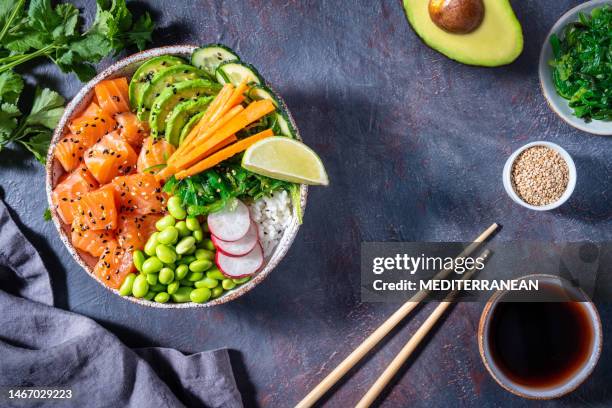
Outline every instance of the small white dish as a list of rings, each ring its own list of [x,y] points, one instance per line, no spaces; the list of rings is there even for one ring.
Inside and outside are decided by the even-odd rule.
[[[593,120],[590,122],[586,122],[582,119],[575,116],[572,109],[570,108],[567,100],[558,95],[552,80],[552,69],[548,62],[553,59],[553,54],[550,39],[553,33],[561,37],[563,30],[567,24],[578,21],[579,13],[589,14],[592,9],[608,4],[612,5],[612,1],[608,0],[592,0],[579,5],[565,13],[553,26],[543,43],[539,61],[539,77],[542,91],[551,109],[563,120],[570,125],[578,129],[592,134],[608,136],[612,134],[612,122]]]
[[[517,150],[509,157],[504,166],[503,173],[503,184],[506,191],[512,200],[526,208],[537,211],[548,211],[559,207],[567,201],[572,194],[575,188],[577,177],[577,173],[575,164],[572,158],[567,151],[558,145],[550,142],[542,141],[536,141],[525,145]],[[514,163],[519,154],[532,146],[544,146],[555,150],[564,159],[567,164],[569,172],[569,178],[567,187],[564,193],[556,202],[543,206],[537,206],[531,205],[522,200],[515,191],[512,185],[511,174]]]

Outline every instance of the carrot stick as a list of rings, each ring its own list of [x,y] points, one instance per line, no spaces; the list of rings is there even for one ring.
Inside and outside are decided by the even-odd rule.
[[[225,102],[232,96],[234,88],[232,84],[225,84],[221,90],[205,111],[206,112],[190,132],[182,144],[177,151],[181,151],[181,146],[184,145],[188,145],[200,132],[204,128],[211,123],[211,119],[217,111],[223,108]]]
[[[243,151],[258,141],[273,135],[273,132],[270,128],[247,138],[239,141],[221,150],[220,150],[193,166],[176,174],[176,178],[180,180],[185,178],[202,172]]]
[[[207,128],[200,134],[189,144],[182,144],[183,149],[179,151],[178,149],[169,159],[168,162],[172,167],[176,167],[175,164],[177,160],[181,157],[188,154],[189,152],[202,143],[221,127],[238,114],[245,109],[241,105],[237,105],[228,112],[212,126]],[[170,169],[167,168],[169,173]]]
[[[253,102],[242,111],[230,120],[207,139],[203,143],[199,144],[186,154],[179,157],[173,164],[174,167],[181,169],[187,168],[206,157],[212,147],[221,141],[241,130],[250,124],[256,121],[262,117],[275,110],[275,105],[269,100],[266,99]]]

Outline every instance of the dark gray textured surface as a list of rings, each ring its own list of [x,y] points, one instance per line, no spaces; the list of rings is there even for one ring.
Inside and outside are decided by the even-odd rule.
[[[610,240],[612,236],[611,140],[574,131],[549,110],[540,92],[537,75],[537,57],[546,32],[563,12],[580,2],[563,0],[513,2],[525,32],[525,51],[513,65],[494,69],[461,66],[424,46],[407,24],[399,0],[372,1],[184,1],[168,3],[160,0],[136,3],[153,9],[163,28],[157,32],[155,44],[223,42],[236,49],[245,60],[253,63],[284,97],[306,140],[323,158],[333,184],[328,188],[312,188],[304,224],[287,257],[265,282],[235,303],[208,310],[176,311],[149,310],[114,297],[78,268],[60,243],[51,223],[41,220],[45,205],[43,169],[18,153],[1,153],[0,179],[8,205],[12,207],[52,271],[57,300],[66,308],[92,317],[119,335],[130,346],[169,346],[188,352],[225,346],[238,350],[232,355],[238,381],[248,405],[285,406],[294,404],[392,312],[395,305],[359,304],[359,245],[362,240],[469,240],[494,221],[505,226],[496,239]],[[478,356],[475,333],[482,305],[460,304],[384,396],[383,406],[537,406],[504,392],[487,375]],[[541,214],[518,207],[504,193],[500,174],[507,155],[522,144],[541,139],[559,143],[574,157],[578,170],[578,185],[570,202],[559,210]],[[360,398],[434,305],[430,305],[411,319],[327,400],[329,406],[350,406]],[[611,342],[606,338],[602,359],[592,378],[573,395],[544,406],[612,406],[612,363]],[[75,78],[58,75],[54,69],[38,68],[36,77],[72,97],[80,86]],[[612,306],[600,305],[606,335],[612,331]],[[94,1],[84,2],[90,12]]]

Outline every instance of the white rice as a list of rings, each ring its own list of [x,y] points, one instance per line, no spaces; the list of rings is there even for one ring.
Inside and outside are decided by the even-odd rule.
[[[260,241],[264,252],[264,257],[267,257],[274,251],[290,222],[292,217],[289,194],[285,190],[281,190],[274,193],[269,197],[264,197],[251,204],[250,208],[252,219],[257,223]]]

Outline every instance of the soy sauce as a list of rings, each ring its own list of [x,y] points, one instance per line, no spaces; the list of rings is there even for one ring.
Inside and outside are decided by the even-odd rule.
[[[549,388],[563,383],[573,376],[589,358],[593,343],[593,330],[588,312],[584,305],[578,302],[564,301],[549,302],[499,302],[493,311],[490,324],[489,344],[493,359],[500,369],[511,381],[524,386],[539,388]],[[537,296],[546,297],[545,291],[557,291],[562,290],[552,285],[540,286]]]

